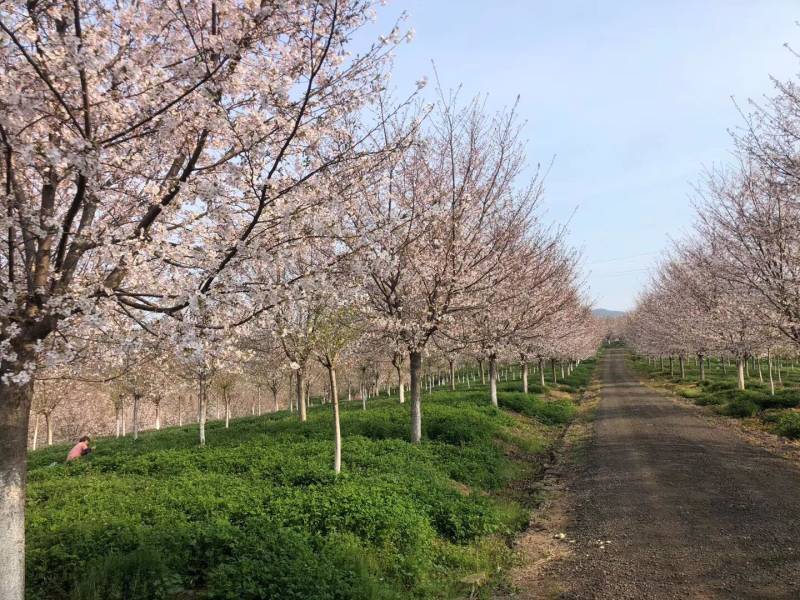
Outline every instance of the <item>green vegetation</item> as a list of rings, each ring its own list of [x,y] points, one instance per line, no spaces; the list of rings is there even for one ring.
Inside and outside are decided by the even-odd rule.
[[[747,379],[745,391],[737,389],[735,365],[723,368],[719,360],[712,360],[706,369],[706,381],[699,382],[699,367],[691,360],[687,361],[685,379],[681,380],[679,376],[671,377],[667,361],[663,372],[658,360],[649,363],[646,358],[634,357],[632,361],[635,368],[643,375],[669,388],[698,405],[713,406],[718,413],[735,418],[757,418],[759,423],[768,430],[785,437],[800,439],[800,368],[791,365],[782,367],[779,382],[776,368],[773,374],[775,382],[775,395],[771,393],[766,365],[762,364],[762,372],[759,378],[757,366],[749,365],[750,375]],[[680,375],[676,365],[675,374]]]
[[[256,599],[447,598],[489,592],[511,559],[508,541],[528,523],[528,510],[514,499],[514,482],[539,473],[543,456],[575,411],[572,401],[521,394],[519,382],[504,382],[498,397],[503,410],[490,406],[486,389],[426,393],[423,404],[425,442],[414,446],[406,441],[410,409],[393,399],[372,400],[366,412],[356,403],[344,403],[342,426],[344,434],[343,473],[335,477],[332,467],[332,418],[328,406],[312,409],[306,424],[285,413],[235,420],[227,430],[219,423],[208,424],[208,448],[197,448],[195,426],[143,433],[137,443],[128,438],[99,440],[96,452],[73,464],[62,463],[67,448],[56,446],[29,454],[27,575],[29,599],[129,600],[163,598]],[[589,380],[594,363],[588,360],[575,371],[567,385],[574,389]]]

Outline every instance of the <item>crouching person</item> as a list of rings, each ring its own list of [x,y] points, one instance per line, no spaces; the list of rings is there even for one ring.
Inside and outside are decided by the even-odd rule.
[[[67,456],[66,461],[69,462],[77,459],[85,455],[90,453],[92,450],[90,446],[90,440],[89,436],[84,436],[79,439],[77,444],[71,449]]]

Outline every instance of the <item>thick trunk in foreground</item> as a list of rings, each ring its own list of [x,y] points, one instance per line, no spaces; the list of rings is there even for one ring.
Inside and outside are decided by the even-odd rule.
[[[491,404],[496,407],[498,406],[497,391],[497,369],[496,358],[493,356],[489,356],[489,378],[490,396]]]
[[[0,597],[4,600],[23,600],[25,585],[25,503],[27,457],[27,441],[30,409],[33,390],[31,383],[20,385],[0,384]]]
[[[420,352],[416,351],[412,351],[409,356],[410,360],[411,412],[410,439],[412,443],[419,443],[421,440],[421,421],[422,417],[421,406],[421,377],[422,356]]]
[[[337,474],[341,472],[341,462],[342,444],[340,424],[340,419],[338,391],[335,367],[329,367],[329,375],[331,394],[331,398],[333,406],[334,420],[334,439],[335,443],[334,456],[334,470]]]
[[[528,365],[526,361],[522,361],[522,372],[523,392],[528,395]]]

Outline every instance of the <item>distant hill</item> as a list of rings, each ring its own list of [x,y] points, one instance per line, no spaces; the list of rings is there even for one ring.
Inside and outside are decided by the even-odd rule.
[[[595,316],[600,317],[620,317],[626,314],[625,311],[620,311],[601,308],[596,308],[592,310],[592,311]]]

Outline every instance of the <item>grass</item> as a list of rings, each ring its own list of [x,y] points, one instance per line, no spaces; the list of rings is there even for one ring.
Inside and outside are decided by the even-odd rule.
[[[208,447],[198,448],[196,426],[145,432],[136,443],[129,438],[97,440],[97,451],[75,463],[63,464],[67,446],[56,446],[29,453],[27,572],[28,599],[200,599],[313,598],[328,599],[455,598],[471,594],[487,596],[511,561],[510,541],[528,522],[528,511],[514,496],[514,483],[537,474],[548,449],[574,414],[573,402],[522,394],[520,382],[503,382],[499,393],[500,409],[490,406],[485,388],[427,393],[423,401],[424,442],[416,445],[406,442],[410,408],[392,399],[372,400],[366,412],[356,403],[343,403],[344,472],[336,477],[332,470],[332,420],[329,407],[311,408],[306,424],[285,413],[235,420],[227,431],[218,421],[208,424]],[[592,360],[579,367],[569,384],[574,388],[591,376]]]
[[[778,435],[800,440],[800,369],[791,364],[782,366],[780,382],[774,369],[773,374],[775,381],[775,394],[770,393],[767,366],[762,360],[762,378],[758,374],[758,369],[750,366],[750,375],[746,380],[746,390],[738,390],[735,364],[724,368],[719,360],[712,360],[706,371],[706,381],[700,381],[699,367],[691,360],[687,361],[685,378],[681,380],[676,360],[675,377],[669,371],[669,364],[665,360],[665,370],[661,370],[659,361],[648,362],[644,357],[632,357],[632,363],[639,373],[699,405],[710,406],[720,414],[739,419],[749,419],[756,418],[761,427]]]

